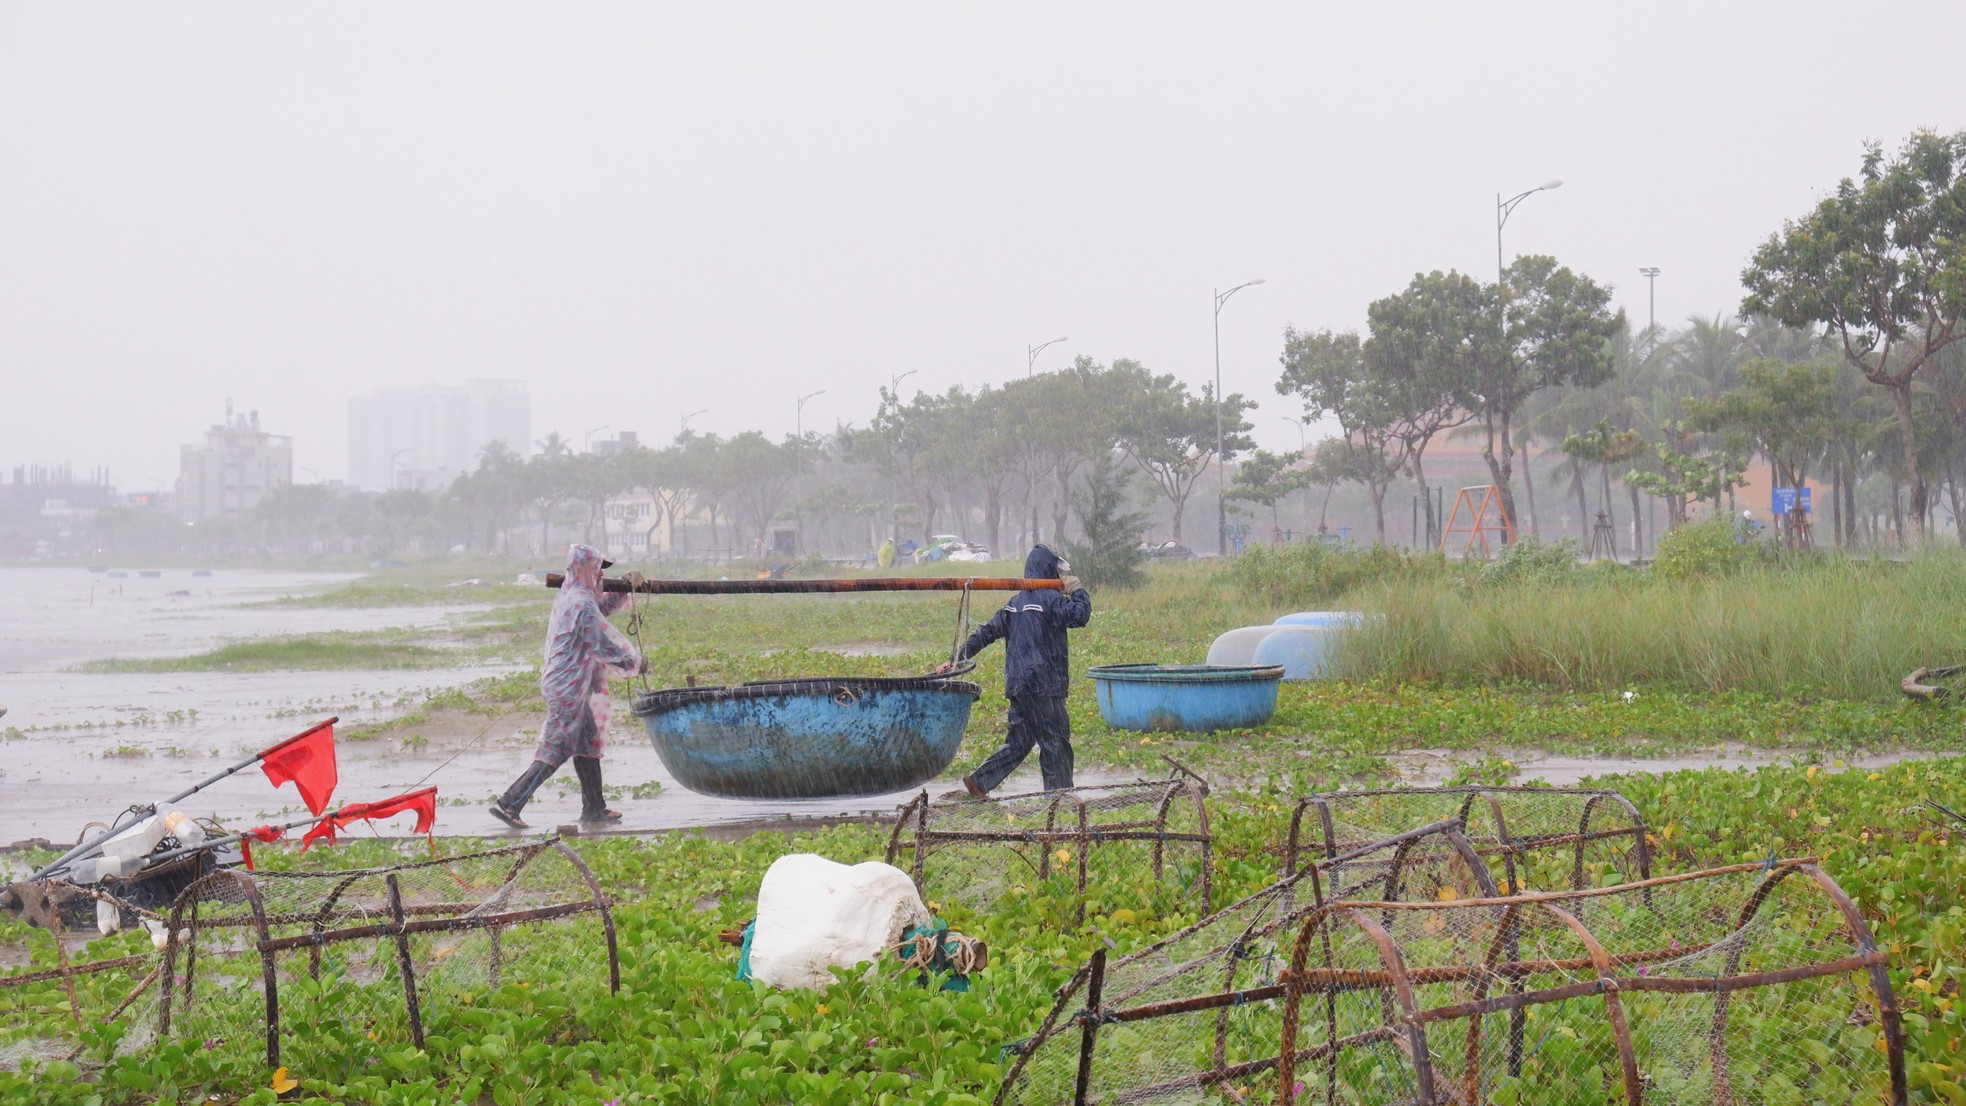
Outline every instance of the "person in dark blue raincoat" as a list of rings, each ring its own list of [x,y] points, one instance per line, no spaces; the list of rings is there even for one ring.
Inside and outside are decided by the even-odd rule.
[[[957,660],[967,660],[998,639],[1006,640],[1005,693],[1010,705],[1006,742],[962,782],[970,794],[980,798],[996,788],[1028,755],[1034,744],[1038,748],[1044,788],[1050,790],[1073,787],[1073,757],[1066,704],[1069,687],[1067,630],[1088,625],[1092,601],[1079,578],[1069,575],[1070,565],[1042,543],[1031,550],[1024,565],[1025,579],[1062,579],[1062,589],[1020,590],[987,622],[975,630],[962,647]],[[954,663],[942,665],[938,671],[951,669]]]

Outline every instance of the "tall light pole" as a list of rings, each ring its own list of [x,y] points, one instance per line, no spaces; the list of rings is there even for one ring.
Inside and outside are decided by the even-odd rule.
[[[1305,440],[1305,421],[1301,418],[1289,416],[1281,416],[1282,419],[1295,425],[1299,431],[1300,441],[1300,457],[1304,452],[1306,447]]]
[[[1497,197],[1497,222],[1496,227],[1498,284],[1502,283],[1504,270],[1502,239],[1502,230],[1507,219],[1517,205],[1530,196],[1540,191],[1560,188],[1563,183],[1560,179],[1554,179],[1544,184],[1521,193],[1504,201],[1498,192]]]
[[[680,416],[679,425],[679,437],[686,433],[688,422],[695,417],[702,414],[707,413],[709,409],[699,409],[699,410]]]
[[[585,431],[583,435],[583,453],[589,452],[591,448],[591,440],[594,435],[599,432],[611,428],[610,424],[606,424]]]
[[[898,405],[899,401],[899,384],[908,377],[916,374],[920,370],[910,370],[891,377],[889,393]]]
[[[1062,336],[1034,346],[1027,346],[1027,378],[1033,375],[1035,358],[1043,350],[1050,345],[1068,341],[1068,337]]]
[[[824,394],[825,390],[821,389],[797,398],[795,414],[795,438],[799,444],[798,452],[795,456],[799,473],[803,474],[803,459],[804,449],[802,425],[802,410],[807,401],[819,395]]]
[[[1214,386],[1216,447],[1214,460],[1218,470],[1218,555],[1226,555],[1228,551],[1226,515],[1226,488],[1225,461],[1223,453],[1222,406],[1222,390],[1220,366],[1219,315],[1226,301],[1242,288],[1265,283],[1265,278],[1257,277],[1224,291],[1213,291],[1215,382]]]
[[[1654,266],[1640,268],[1640,273],[1648,279],[1648,333],[1656,327],[1656,278],[1661,272],[1661,268]]]
[[[406,454],[414,451],[408,447],[394,451],[391,456],[389,482],[392,489],[398,484],[397,471],[397,460]]]

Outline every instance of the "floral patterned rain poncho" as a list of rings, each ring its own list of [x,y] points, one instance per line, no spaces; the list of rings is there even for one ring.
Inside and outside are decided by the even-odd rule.
[[[541,677],[541,688],[548,712],[533,759],[558,767],[570,757],[600,757],[608,725],[611,705],[606,686],[609,676],[630,676],[640,670],[641,655],[607,618],[629,601],[626,593],[605,594],[600,587],[603,558],[593,547],[577,544],[570,547],[566,577],[551,611]]]

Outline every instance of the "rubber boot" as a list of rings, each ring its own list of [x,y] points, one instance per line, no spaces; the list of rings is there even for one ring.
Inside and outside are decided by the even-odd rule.
[[[515,829],[525,829],[529,826],[520,818],[520,813],[540,785],[553,774],[557,766],[536,759],[490,808],[490,814]]]
[[[577,757],[573,759],[582,794],[582,810],[580,821],[586,824],[603,824],[622,820],[622,815],[606,807],[603,791],[601,766],[599,758]]]

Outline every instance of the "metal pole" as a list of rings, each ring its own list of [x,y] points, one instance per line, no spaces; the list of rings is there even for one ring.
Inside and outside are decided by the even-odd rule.
[[[1215,421],[1215,461],[1218,471],[1218,555],[1226,556],[1228,549],[1226,514],[1226,481],[1223,448],[1221,406],[1222,402],[1221,387],[1219,336],[1219,314],[1223,303],[1219,290],[1212,289],[1214,303]]]
[[[1497,284],[1502,284],[1504,271],[1502,236],[1503,226],[1506,220],[1507,214],[1499,191],[1496,195],[1497,214],[1496,233],[1497,265]]]
[[[144,804],[146,813],[138,817],[146,817],[155,813],[157,805],[171,806],[215,783],[259,762],[268,755],[339,721],[338,716],[334,716],[239,761],[196,784],[171,796],[160,803]],[[124,829],[128,828],[128,824],[118,824],[98,834],[82,841],[54,861],[31,874],[30,879],[41,879],[73,859],[84,854]]]

